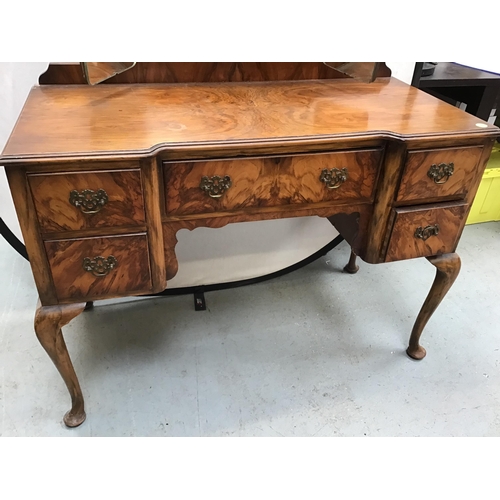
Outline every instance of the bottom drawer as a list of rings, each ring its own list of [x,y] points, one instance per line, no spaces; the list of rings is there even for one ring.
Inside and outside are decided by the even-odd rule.
[[[63,300],[104,298],[152,291],[152,286],[147,237],[145,233],[141,234],[59,240],[44,242],[58,299]]]
[[[400,208],[394,210],[394,222],[386,256],[385,262],[449,253],[454,251],[465,221],[468,205],[464,204],[442,204],[431,207],[419,208]]]

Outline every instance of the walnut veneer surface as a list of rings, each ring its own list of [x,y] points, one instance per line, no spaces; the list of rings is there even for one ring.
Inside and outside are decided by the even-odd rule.
[[[200,142],[224,143],[226,148],[233,142],[271,144],[279,139],[289,142],[335,137],[364,137],[401,138],[495,134],[495,127],[490,125],[484,130],[475,126],[480,120],[395,79],[382,78],[370,84],[354,82],[348,79],[315,81],[162,85],[109,85],[93,87],[73,85],[36,87],[32,90],[3,154],[6,159],[21,157],[53,158],[60,155],[137,154],[157,151],[163,145],[174,148],[179,145]]]
[[[423,359],[426,350],[418,343],[423,328],[458,274],[461,262],[455,251],[498,129],[393,78],[380,78],[369,84],[348,79],[266,82],[170,84],[58,85],[33,88],[2,156],[40,298],[34,325],[39,339],[60,372],[72,396],[72,407],[64,419],[68,426],[80,425],[85,418],[82,393],[61,334],[61,327],[81,312],[86,301],[163,291],[178,269],[175,251],[177,230],[201,227],[219,228],[229,223],[314,215],[327,218],[353,247],[346,272],[356,273],[355,255],[372,264],[425,256],[438,269],[435,281],[413,327],[407,354],[414,359]]]

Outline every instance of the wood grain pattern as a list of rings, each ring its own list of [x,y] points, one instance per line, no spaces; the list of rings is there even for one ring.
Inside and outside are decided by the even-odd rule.
[[[163,222],[163,235],[167,280],[173,279],[178,270],[178,264],[175,249],[177,242],[177,232],[182,229],[192,230],[201,227],[220,228],[230,223],[235,223],[262,220],[271,220],[307,216],[317,216],[327,218],[337,229],[340,233],[349,243],[358,255],[362,257],[365,250],[367,229],[372,215],[372,207],[368,204],[362,204],[350,203],[345,205],[287,210],[272,210],[251,214],[245,212],[238,214],[227,215],[223,214],[214,214],[214,216],[202,218],[198,217],[188,220],[169,220]]]
[[[67,387],[71,397],[72,407],[64,416],[64,423],[69,427],[75,427],[81,425],[84,421],[86,417],[84,409],[84,401],[80,385],[71,361],[62,333],[61,329],[84,310],[86,305],[85,302],[68,305],[44,306],[43,307],[39,301],[35,316],[34,326],[37,337],[43,347],[46,351],[61,375]]]
[[[121,159],[119,153],[110,159],[109,157],[105,160],[94,158],[90,161],[84,157],[71,157],[64,160],[58,157],[51,161],[50,158],[46,158],[28,162],[22,165],[28,174],[55,173],[77,173],[83,171],[133,170],[137,170],[141,158],[134,159],[134,158]]]
[[[395,79],[380,79],[368,85],[345,79],[289,82],[163,85],[52,86],[33,88],[3,153],[2,164],[21,158],[36,160],[44,157],[109,155],[148,154],[174,150],[193,143],[216,144],[225,143],[226,148],[252,144],[276,149],[276,140],[294,143],[340,139],[348,137],[394,139],[457,137],[482,137],[498,135],[497,128]],[[475,123],[482,123],[487,128],[478,128]]]
[[[69,302],[83,299],[87,301],[102,298],[107,298],[153,292],[152,288],[148,244],[146,234],[132,235],[114,236],[106,238],[90,238],[58,240],[44,242],[59,302]],[[94,259],[99,256],[106,258],[113,255],[117,262],[116,267],[105,276],[97,277],[83,268],[83,262],[85,258]]]
[[[418,344],[422,332],[427,323],[455,281],[459,273],[461,266],[461,262],[459,256],[454,253],[438,256],[427,257],[427,260],[436,267],[436,276],[430,291],[418,315],[412,330],[408,348],[406,352],[413,359],[420,360],[424,358],[426,354],[426,350]]]
[[[148,238],[150,257],[152,283],[154,292],[158,292],[163,291],[166,287],[166,277],[165,254],[163,248],[162,221],[162,208],[163,192],[159,165],[155,158],[143,160],[141,163],[143,178],[144,194],[148,233]]]
[[[93,237],[104,236],[104,237],[125,234],[143,233],[147,231],[147,224],[142,224],[140,225],[130,226],[108,227],[92,229],[88,229],[71,231],[67,230],[68,231],[44,232],[42,235],[43,241],[66,239],[74,239],[95,236]]]
[[[373,217],[370,226],[367,231],[367,245],[363,259],[370,263],[377,263],[383,261],[383,252],[389,233],[388,227],[392,204],[395,197],[395,192],[401,173],[401,167],[403,163],[406,152],[406,145],[403,143],[389,143],[386,148],[385,156],[373,207]]]
[[[477,146],[481,146],[489,138],[495,140],[488,130],[486,137],[476,133],[469,136],[464,132],[457,136],[450,132],[437,137],[429,136],[425,137],[415,136],[403,139],[389,137],[383,132],[337,136],[326,135],[276,139],[271,142],[265,141],[197,142],[177,144],[159,147],[152,152],[144,153],[133,151],[119,151],[112,155],[108,152],[100,153],[88,153],[36,157],[38,158],[2,157],[7,168],[23,168],[29,173],[77,171],[82,165],[92,162],[93,168],[101,164],[118,163],[125,165],[154,157],[161,161],[178,162],[214,159],[215,160],[262,156],[289,155],[338,151],[378,147],[385,147],[388,143],[403,144],[412,149]]]
[[[453,148],[418,151],[409,151],[396,201],[401,202],[422,201],[435,201],[447,197],[457,197],[464,198],[474,177],[482,151],[483,147],[471,147],[467,148]],[[431,165],[443,164],[453,163],[454,167],[453,174],[442,184],[437,184],[428,174]]]
[[[228,82],[298,80],[346,78],[346,74],[335,69],[336,66],[345,65],[349,63],[296,62],[183,62],[138,62],[133,68],[104,82],[108,84],[126,83],[130,84],[147,83],[179,83],[208,82],[217,83]],[[85,80],[82,69],[78,63],[70,64],[56,64],[52,63],[47,70],[39,79],[39,84],[84,84]],[[345,71],[357,72],[361,69],[365,73],[370,75],[377,64],[377,76],[390,76],[391,72],[384,63],[376,63],[350,63],[357,66],[346,67]]]
[[[191,162],[170,164],[164,163],[166,211],[167,215],[182,215],[242,209],[246,207],[266,207],[273,206],[317,203],[325,201],[339,201],[354,200],[358,202],[368,202],[372,199],[382,153],[381,149],[312,155],[199,162]],[[200,189],[200,181],[205,175],[209,178],[229,176],[232,184],[220,198],[213,198]],[[347,168],[347,180],[336,189],[328,189],[320,179],[322,169]]]
[[[127,226],[145,223],[144,204],[141,183],[141,174],[140,169],[134,170],[121,170],[99,171],[82,170],[77,173],[34,174],[27,175],[42,232],[52,232],[118,226]],[[70,203],[70,193],[75,190],[81,193],[85,190],[99,191],[104,190],[107,195],[107,203],[101,207],[99,212],[91,214],[83,213],[81,209]]]
[[[333,70],[323,65],[257,63],[142,64],[114,78],[177,83],[156,85],[49,86],[33,89],[2,156],[43,306],[38,309],[35,322],[38,337],[60,371],[72,396],[73,406],[65,419],[66,425],[79,425],[85,417],[82,394],[61,334],[61,328],[95,299],[145,294],[161,290],[179,269],[175,251],[178,230],[202,227],[218,228],[230,223],[315,215],[327,218],[353,248],[347,270],[355,271],[355,255],[371,263],[427,256],[438,270],[435,281],[414,326],[407,354],[421,360],[426,351],[418,344],[422,329],[457,275],[460,261],[454,252],[498,129],[394,79],[380,79],[371,85],[344,79],[328,80]],[[82,189],[89,188],[86,182],[107,178],[110,190],[120,187],[116,209],[84,222],[64,208],[67,186],[78,181]],[[448,161],[452,155],[458,173],[438,191],[424,186],[427,161]],[[201,198],[200,176],[231,175],[234,184],[222,199]],[[328,191],[318,179],[322,168],[348,168],[348,180],[338,189]],[[112,257],[111,269],[85,270],[83,260]],[[424,241],[415,237],[416,227],[439,225],[439,232]],[[428,204],[434,199],[461,198],[461,202]],[[214,83],[184,84],[197,78]],[[30,184],[37,204],[38,214],[30,190]],[[296,81],[262,82],[283,79]],[[319,80],[296,80],[313,77]]]
[[[24,169],[6,169],[7,178],[27,251],[32,272],[40,299],[43,305],[52,305],[57,304],[57,297],[41,235],[36,212],[27,181]]]
[[[387,262],[421,257],[432,256],[453,252],[458,242],[458,238],[464,224],[468,206],[463,203],[460,204],[445,204],[427,205],[420,208],[403,208],[394,210],[395,218],[385,261]],[[430,236],[426,241],[414,236],[416,229],[435,225],[439,226],[439,234]]]

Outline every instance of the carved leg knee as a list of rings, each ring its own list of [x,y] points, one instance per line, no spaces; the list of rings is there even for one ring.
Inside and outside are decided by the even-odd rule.
[[[61,328],[82,312],[86,308],[86,303],[52,306],[42,306],[39,302],[35,316],[35,332],[40,342],[52,360],[65,382],[71,397],[72,403],[71,409],[65,414],[64,419],[65,424],[69,427],[76,427],[83,423],[86,417],[84,409],[84,402],[82,392],[68,352],[62,334]]]

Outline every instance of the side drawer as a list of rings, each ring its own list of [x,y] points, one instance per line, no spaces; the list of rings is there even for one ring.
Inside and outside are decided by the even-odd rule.
[[[139,169],[129,169],[125,170],[91,171],[72,173],[28,174],[28,180],[42,232],[53,232],[115,226],[131,226],[144,224],[145,220],[143,196],[141,182],[141,173]]]
[[[64,239],[52,241],[48,241],[44,243],[57,295],[59,300],[65,300],[101,298],[152,292],[152,285],[147,237],[144,233],[131,235],[103,237],[99,238]]]
[[[386,262],[449,253],[454,251],[465,222],[468,205],[462,202],[461,204],[442,204],[431,207],[407,208],[398,208],[393,211],[393,224],[385,260]]]
[[[334,201],[347,201],[368,202],[372,200],[382,155],[382,149],[361,150],[278,157],[199,161],[176,163],[163,162],[164,174],[166,209],[167,215],[184,215],[235,210],[252,207],[266,207],[295,204],[307,204]]]
[[[477,173],[476,169],[482,153],[482,147],[450,148],[408,152],[405,166],[396,201],[403,202],[439,200],[441,198],[464,198]]]

